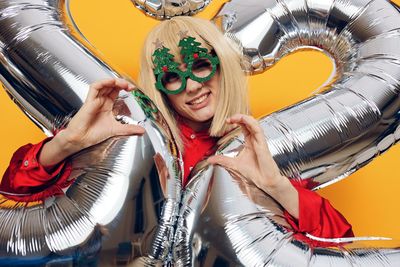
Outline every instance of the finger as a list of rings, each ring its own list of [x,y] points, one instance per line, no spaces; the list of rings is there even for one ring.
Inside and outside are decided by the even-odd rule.
[[[96,90],[98,90],[104,87],[114,87],[116,82],[116,79],[114,78],[109,78],[101,80],[95,82],[91,84],[91,87]]]
[[[130,90],[131,86],[130,85],[126,80],[118,78],[108,78],[110,79],[106,79],[95,82],[90,85],[90,87],[87,99],[92,100],[97,97],[107,95],[114,90]]]
[[[97,98],[98,97],[108,97],[108,95],[115,91],[120,92],[118,91],[122,90],[117,87],[105,87],[101,88],[98,92]]]
[[[240,114],[237,114],[227,119],[226,121],[236,127],[236,126],[240,127],[240,131],[241,130],[244,137],[245,145],[251,144],[252,146],[253,144],[251,138],[251,133],[247,128],[241,121]]]
[[[115,81],[115,86],[119,88],[124,90],[128,90],[130,86],[130,84],[124,79],[119,78],[115,80],[116,82]]]
[[[87,96],[86,100],[90,100],[89,101],[94,99],[98,96],[100,91],[104,88],[110,88],[115,86],[115,82],[116,82],[114,78],[109,78],[111,79],[106,79],[97,81],[91,84],[89,88],[88,96]]]
[[[247,181],[247,180],[239,171],[228,168],[225,168],[227,171],[232,177],[233,178],[238,181]]]
[[[104,88],[99,90],[99,96],[104,96],[109,97],[114,100],[116,99],[119,94],[120,91],[123,90],[128,91],[132,91],[134,88],[132,84],[127,81],[123,79],[115,79],[115,83],[114,86],[110,87],[104,87]]]
[[[99,93],[99,97],[103,97],[108,98],[114,101],[112,101],[113,103],[118,96],[119,96],[120,92],[120,91],[124,89],[122,89],[118,87],[114,87],[112,88],[108,88],[101,91],[103,92]]]
[[[210,164],[219,165],[225,168],[236,170],[235,161],[234,159],[226,156],[220,155],[216,155],[208,158],[207,161]]]
[[[242,114],[236,114],[231,117],[227,119],[230,123],[234,123],[245,126],[249,132],[250,132],[253,134],[263,134],[262,128],[259,126],[258,121],[254,118],[250,116]]]
[[[252,117],[247,115],[241,114],[236,114],[234,115],[228,119],[229,123],[235,123],[240,125],[244,127],[248,132],[250,134],[255,138],[258,143],[264,144],[265,142],[265,137],[262,129],[259,125],[258,121]],[[247,132],[243,133],[246,134],[246,133]]]
[[[247,129],[249,135],[246,135],[246,132],[244,130],[245,144],[247,146],[256,154],[257,160],[260,166],[266,166],[273,167],[274,162],[263,132],[262,128],[259,125],[257,120],[250,116],[240,114],[236,114],[231,117],[229,121],[233,123],[236,123]]]
[[[135,89],[136,87],[136,85],[130,82],[128,82],[128,87],[127,91],[131,91]]]
[[[116,89],[112,91],[111,91],[108,96],[109,98],[113,100],[113,102],[116,100],[119,95],[120,91],[121,90]]]
[[[145,129],[142,127],[137,125],[129,124],[122,124],[118,122],[114,122],[117,124],[113,133],[115,135],[142,135],[145,133]]]
[[[235,179],[243,179],[243,175],[241,173],[237,168],[237,164],[234,159],[234,158],[227,157],[222,155],[215,155],[217,156],[212,156],[207,159],[207,162],[211,164],[218,165],[222,167]]]
[[[257,133],[254,133],[257,144],[253,147],[254,151],[257,156],[257,160],[260,166],[266,166],[270,173],[273,170],[280,172],[273,158],[271,153],[263,131],[259,124],[258,123],[254,118],[247,116],[247,119],[245,116],[244,120],[249,123],[250,127]]]

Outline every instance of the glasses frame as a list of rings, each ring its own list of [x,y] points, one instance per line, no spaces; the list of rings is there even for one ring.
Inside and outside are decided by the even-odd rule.
[[[187,65],[187,67],[185,71],[180,70],[179,68],[175,68],[167,71],[178,74],[182,82],[180,87],[175,90],[167,90],[162,83],[162,79],[165,73],[166,72],[159,73],[156,78],[157,82],[156,81],[155,85],[158,90],[163,92],[167,94],[171,94],[173,95],[181,93],[186,87],[187,83],[187,79],[188,77],[193,80],[197,82],[202,83],[207,81],[211,79],[215,74],[217,70],[217,66],[220,62],[218,56],[214,55],[214,56],[208,53],[200,53],[198,60],[199,59],[207,59],[210,61],[212,68],[211,72],[208,76],[204,77],[198,77],[193,74],[192,69],[194,61],[190,61]]]

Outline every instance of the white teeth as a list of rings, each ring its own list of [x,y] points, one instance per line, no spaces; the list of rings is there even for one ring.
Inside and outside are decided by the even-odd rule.
[[[188,103],[192,105],[196,104],[199,104],[205,100],[208,96],[208,94],[207,94],[205,95],[204,95]]]

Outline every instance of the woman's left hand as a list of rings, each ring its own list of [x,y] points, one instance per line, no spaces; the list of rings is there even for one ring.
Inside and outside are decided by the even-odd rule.
[[[227,123],[240,125],[242,129],[245,141],[243,150],[234,158],[218,155],[208,158],[208,162],[212,164],[217,164],[222,166],[228,170],[231,174],[240,176],[251,181],[258,187],[267,193],[269,193],[286,181],[288,179],[281,175],[277,165],[273,159],[268,147],[264,134],[256,119],[250,116],[241,114],[237,114],[227,119]]]

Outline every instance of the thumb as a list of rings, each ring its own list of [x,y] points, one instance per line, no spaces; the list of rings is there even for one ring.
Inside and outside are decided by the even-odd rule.
[[[118,124],[117,127],[115,129],[115,134],[118,135],[142,135],[145,133],[145,129],[142,127],[137,125],[131,124],[122,124],[118,122],[116,123]]]
[[[216,155],[208,158],[207,161],[210,165],[211,164],[219,165],[225,168],[232,169],[236,169],[235,166],[235,162],[234,158],[229,157],[221,155]]]

